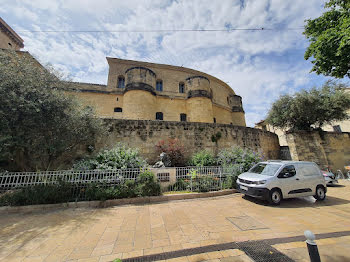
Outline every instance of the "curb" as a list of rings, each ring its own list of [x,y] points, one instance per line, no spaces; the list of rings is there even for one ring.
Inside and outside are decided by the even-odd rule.
[[[35,211],[50,210],[66,208],[103,208],[115,206],[134,204],[140,204],[157,203],[178,200],[182,200],[213,197],[222,196],[232,194],[238,192],[236,189],[229,189],[227,190],[215,191],[203,193],[188,193],[182,194],[166,195],[146,197],[142,197],[119,199],[115,199],[103,201],[87,201],[73,202],[53,204],[33,205],[25,206],[6,206],[0,207],[0,214],[9,213],[31,212]]]

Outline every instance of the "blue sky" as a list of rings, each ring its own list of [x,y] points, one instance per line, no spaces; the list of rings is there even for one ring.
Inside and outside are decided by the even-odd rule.
[[[289,28],[303,27],[305,19],[318,17],[323,11],[324,1],[315,0],[161,0],[40,0],[1,0],[0,15],[25,41],[25,49],[43,63],[50,63],[57,69],[76,81],[106,84],[108,72],[107,56],[188,67],[209,73],[228,83],[236,93],[242,96],[248,126],[250,126],[264,118],[272,102],[282,94],[289,93],[322,84],[327,78],[309,72],[312,66],[311,61],[305,61],[303,56],[308,43],[302,34],[303,30],[285,30]],[[217,32],[109,33],[61,33],[29,32],[25,30],[45,30],[92,30],[111,31],[116,30],[201,29],[250,28],[263,28],[281,29],[280,30]]]

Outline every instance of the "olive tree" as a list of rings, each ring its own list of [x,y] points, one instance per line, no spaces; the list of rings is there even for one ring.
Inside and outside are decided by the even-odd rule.
[[[330,124],[335,121],[340,121],[348,119],[350,118],[346,111],[350,109],[350,94],[345,91],[345,85],[334,81],[328,81],[320,88],[313,87],[310,91],[303,90],[293,95],[284,95],[274,102],[268,114],[266,122],[274,126],[286,130],[310,130],[314,128],[321,128],[326,124]]]
[[[39,170],[53,168],[52,163],[57,162],[63,155],[72,154],[82,145],[94,145],[97,137],[105,130],[100,119],[95,117],[93,109],[89,107],[84,107],[75,99],[63,91],[69,88],[70,82],[62,81],[61,77],[50,68],[43,68],[29,53],[0,50],[0,162],[2,167],[20,171]]]

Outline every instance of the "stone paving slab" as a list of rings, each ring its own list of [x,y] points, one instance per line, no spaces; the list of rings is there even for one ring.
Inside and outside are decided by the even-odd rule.
[[[349,216],[350,204],[350,181],[341,181],[343,185],[329,188],[326,202],[315,202],[312,197],[286,200],[276,207],[269,206],[263,202],[249,198],[244,198],[239,194],[210,198],[206,198],[149,204],[129,205],[104,208],[77,208],[57,210],[44,210],[31,213],[11,214],[1,214],[0,219],[0,261],[111,261],[116,258],[120,257],[124,259],[193,248],[206,247],[211,245],[235,242],[293,237],[303,235],[304,230],[310,230],[317,234],[340,232],[349,230],[350,220]],[[227,218],[247,216],[267,227],[262,229],[242,230],[230,222]],[[333,245],[340,250],[349,246],[346,242],[338,243],[329,243],[322,246]],[[302,247],[297,247],[293,252],[302,254],[306,249]],[[206,260],[218,261],[225,258],[210,258]],[[343,255],[350,260],[350,251]],[[245,259],[247,254],[242,254],[242,261],[250,261]],[[275,245],[280,243],[269,243]]]
[[[350,235],[341,237],[322,239],[316,240],[320,256],[322,262],[341,262],[350,261]],[[309,262],[310,261],[307,249],[305,249],[306,244],[303,240],[303,242],[294,242],[274,245],[273,247],[297,262],[305,261]]]

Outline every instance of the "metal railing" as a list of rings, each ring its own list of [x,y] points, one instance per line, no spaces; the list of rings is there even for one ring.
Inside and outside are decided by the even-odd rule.
[[[61,181],[67,183],[72,186],[80,189],[85,188],[92,184],[97,184],[101,187],[107,188],[122,184],[129,180],[136,181],[139,174],[146,169],[133,168],[135,169],[103,170],[93,170],[79,171],[75,170],[53,171],[31,172],[4,172],[0,173],[0,192],[39,185],[50,185],[57,184]],[[156,176],[159,182],[162,186],[163,192],[172,191],[179,191],[202,192],[219,190],[230,187],[231,180],[233,174],[233,170],[229,168],[223,168],[219,166],[211,167],[181,167],[167,168],[175,171],[171,173],[163,173],[161,169],[155,169],[151,170]]]
[[[124,182],[127,180],[131,180],[135,181],[142,170],[140,169],[120,169],[118,170],[93,170],[79,171],[75,170],[53,171],[31,172],[4,172],[0,173],[0,191],[4,191],[38,185],[43,185],[56,184],[61,181],[75,185],[79,187],[85,187],[89,184],[93,183],[104,184],[107,188]]]
[[[198,192],[202,192],[215,191],[225,189],[232,188],[233,170],[228,168],[224,168],[219,166],[215,166],[211,167],[176,167],[176,182],[169,185],[166,189],[166,191],[179,191]]]

